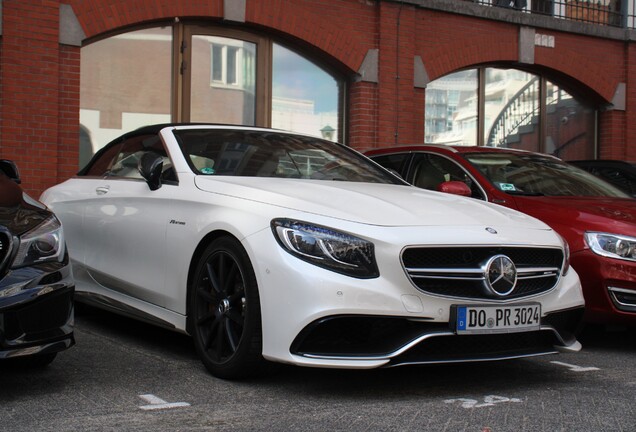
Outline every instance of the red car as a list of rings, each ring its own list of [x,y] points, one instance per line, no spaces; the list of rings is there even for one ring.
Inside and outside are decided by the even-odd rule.
[[[586,321],[591,322],[636,324],[636,200],[608,183],[555,157],[518,150],[484,147],[421,145],[369,151],[366,155],[385,167],[398,173],[408,182],[422,188],[464,195],[516,209],[544,221],[568,241],[571,254],[571,264],[580,276],[586,302]]]

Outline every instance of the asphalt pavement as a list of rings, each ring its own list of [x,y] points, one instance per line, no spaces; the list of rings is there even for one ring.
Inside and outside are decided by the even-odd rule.
[[[0,364],[0,431],[23,431],[452,431],[491,432],[616,431],[633,432],[636,428],[636,332],[632,329],[607,330],[595,327],[587,329],[581,337],[585,349],[579,353],[500,362],[404,367],[366,371],[319,369],[282,366],[262,378],[235,382],[220,380],[208,374],[198,359],[189,337],[97,310],[88,309],[76,319],[76,346],[63,353],[46,369],[30,369],[14,364]]]

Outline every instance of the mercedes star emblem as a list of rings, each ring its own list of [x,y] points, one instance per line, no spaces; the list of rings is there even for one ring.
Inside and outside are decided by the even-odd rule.
[[[489,294],[499,297],[503,297],[511,294],[515,287],[517,279],[517,273],[516,268],[512,260],[508,257],[504,255],[496,255],[489,259],[484,268],[484,278],[485,286]]]

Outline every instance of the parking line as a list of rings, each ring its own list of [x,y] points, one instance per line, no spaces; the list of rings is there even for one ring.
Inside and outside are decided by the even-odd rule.
[[[139,395],[139,397],[149,404],[138,407],[143,410],[153,410],[168,409],[180,407],[186,407],[191,405],[185,402],[180,402],[170,403],[154,395],[150,394],[146,394],[142,395]]]
[[[600,370],[599,368],[595,367],[584,367],[561,362],[557,361],[551,361],[551,363],[558,365],[564,366],[575,372],[584,372]]]

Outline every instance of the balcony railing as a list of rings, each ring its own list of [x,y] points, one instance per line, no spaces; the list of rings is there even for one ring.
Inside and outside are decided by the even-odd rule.
[[[608,26],[636,29],[636,0],[467,0],[478,4],[487,6],[507,8],[524,13],[538,14],[563,19]]]
[[[539,82],[538,77],[535,77],[522,88],[513,96],[494,121],[487,138],[486,146],[507,147],[507,140],[509,136],[519,133],[519,127],[532,124],[534,118],[538,118],[540,108],[538,98],[539,90],[538,86]]]

